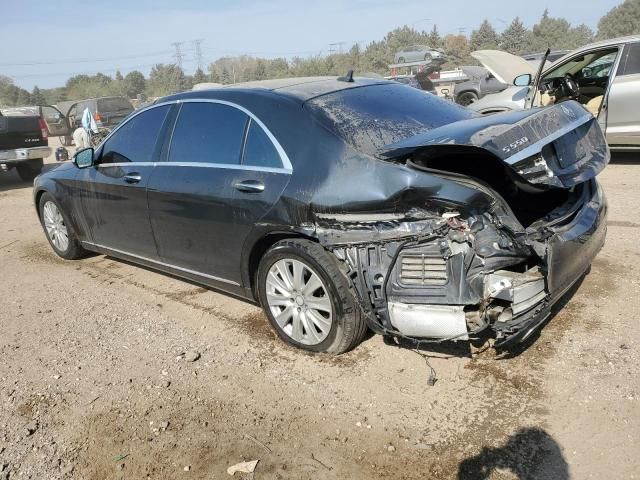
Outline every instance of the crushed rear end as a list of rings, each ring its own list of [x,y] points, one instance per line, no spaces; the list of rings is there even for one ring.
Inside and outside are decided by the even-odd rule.
[[[597,121],[583,107],[572,101],[548,108],[461,120],[385,147],[377,156],[398,166],[406,175],[405,190],[418,190],[415,172],[441,180],[440,186],[425,188],[421,194],[404,195],[410,202],[395,197],[392,213],[319,214],[316,231],[320,241],[346,265],[354,287],[375,332],[401,337],[465,339],[472,333],[489,328],[494,332],[497,347],[507,347],[528,337],[550,314],[552,305],[582,277],[605,242],[607,209],[605,197],[595,177],[609,162],[609,152]],[[450,184],[476,192],[478,196],[461,198],[442,193],[451,190]],[[387,183],[396,182],[389,174]]]

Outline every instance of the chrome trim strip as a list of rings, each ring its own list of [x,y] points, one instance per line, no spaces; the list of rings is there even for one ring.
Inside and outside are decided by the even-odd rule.
[[[280,157],[283,167],[279,169],[261,170],[259,166],[252,168],[257,171],[277,171],[292,172],[292,164],[287,154],[276,138],[260,119],[253,113],[242,106],[228,101],[215,99],[201,98],[188,98],[169,101],[151,105],[134,112],[125,121],[120,123],[99,145],[94,148],[95,151],[99,150],[109,138],[117,132],[120,128],[138,115],[148,110],[166,105],[190,103],[213,103],[225,105],[235,108],[243,112],[247,115],[260,126],[269,138],[275,147]],[[162,163],[166,164],[172,162],[156,162],[157,164]],[[214,165],[221,165],[219,164],[211,164]]]
[[[508,164],[512,165],[541,151],[544,146],[556,140],[570,131],[583,125],[589,121],[596,118],[585,110],[585,115],[566,125],[560,129],[530,145],[524,149],[505,159]]]
[[[284,168],[262,167],[237,164],[222,164],[198,162],[121,162],[119,163],[109,163],[96,165],[96,168],[123,167],[128,166],[152,166],[157,167],[168,166],[191,167],[210,168],[227,169],[264,172],[289,174],[293,171]]]
[[[135,254],[130,253],[117,249],[86,241],[83,241],[82,244],[117,253],[142,260],[151,263],[170,268],[176,270],[210,279],[212,280],[229,284],[236,286],[240,286],[240,284],[234,281],[210,275],[200,272],[173,265],[156,260],[151,259]]]

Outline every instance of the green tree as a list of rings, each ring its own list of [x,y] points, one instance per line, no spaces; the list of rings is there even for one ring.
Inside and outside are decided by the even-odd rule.
[[[193,76],[193,83],[195,84],[207,82],[207,77],[203,71],[201,70],[203,69],[198,68],[195,72]]]
[[[174,64],[164,65],[166,64],[158,64],[153,66],[148,79],[146,87],[147,93],[149,97],[158,97],[173,93],[181,92],[188,88],[185,76],[183,70],[178,66]]]
[[[126,95],[130,98],[135,98],[144,92],[146,87],[146,81],[144,75],[140,72],[136,70],[130,72],[124,77],[123,81],[124,91]]]
[[[442,38],[439,33],[437,26],[436,27],[435,23],[432,29],[427,36],[428,45],[432,48],[442,48],[443,44],[443,42]]]
[[[123,77],[121,72],[119,71],[121,70],[117,70],[115,74],[114,79],[116,81],[121,82],[123,81]]]
[[[28,91],[21,88],[19,88],[18,91],[17,98],[15,104],[15,106],[27,106],[32,105],[32,102],[31,95]]]
[[[478,30],[473,30],[470,39],[470,47],[471,51],[486,49],[497,49],[499,44],[499,36],[487,19],[485,19],[480,26]]]
[[[221,83],[226,85],[231,83],[231,77],[226,67],[225,66],[222,70],[221,77]]]
[[[574,49],[590,43],[594,40],[594,34],[593,30],[583,23],[577,26],[570,29],[568,36],[565,41],[565,45],[564,48],[570,49]]]
[[[598,23],[598,29],[597,38],[602,40],[622,36],[640,34],[640,0],[625,0],[624,2],[610,10],[607,14],[602,17]]]
[[[500,37],[500,48],[515,55],[520,55],[526,52],[530,33],[519,18],[520,17],[515,17],[511,23],[503,32]]]
[[[40,89],[36,86],[34,86],[34,87],[31,94],[31,103],[34,105],[44,105],[46,104],[46,100]]]
[[[570,25],[568,21],[562,18],[554,18],[549,15],[548,9],[545,10],[539,22],[533,26],[530,40],[529,49],[533,52],[540,52],[544,51],[548,48],[555,49],[570,48],[567,41],[569,37]]]

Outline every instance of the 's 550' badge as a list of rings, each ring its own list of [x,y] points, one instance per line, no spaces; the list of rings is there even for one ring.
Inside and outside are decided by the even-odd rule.
[[[526,137],[522,137],[502,148],[503,153],[508,153],[529,142],[529,139]]]

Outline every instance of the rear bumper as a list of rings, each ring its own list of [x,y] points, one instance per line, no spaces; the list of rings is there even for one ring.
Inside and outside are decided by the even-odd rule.
[[[570,222],[554,229],[554,233],[547,242],[545,290],[546,296],[529,309],[507,322],[496,322],[491,326],[497,335],[496,348],[506,348],[524,340],[540,326],[551,314],[553,306],[582,278],[605,243],[607,227],[607,202],[601,187],[593,179],[589,199]]]
[[[0,164],[14,164],[34,159],[41,159],[47,157],[51,154],[51,148],[47,146],[42,146],[38,147],[24,148],[8,150],[0,150]]]

